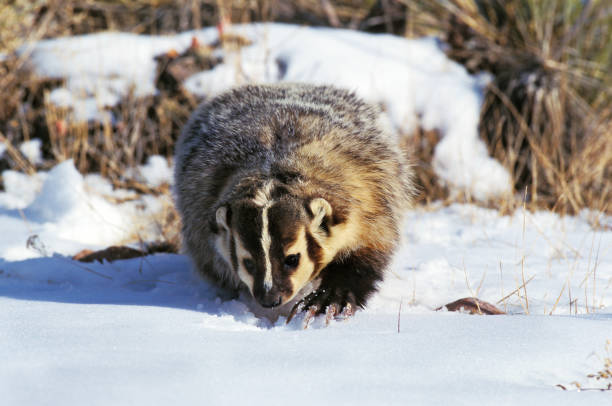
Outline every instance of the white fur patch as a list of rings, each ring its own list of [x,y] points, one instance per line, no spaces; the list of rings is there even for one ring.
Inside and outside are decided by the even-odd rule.
[[[267,293],[273,286],[272,271],[272,267],[269,254],[271,243],[271,237],[269,232],[268,217],[268,210],[273,202],[269,202],[263,207],[262,214],[262,229],[261,242],[264,254],[265,265],[264,288]]]
[[[268,181],[262,188],[258,190],[253,201],[257,206],[265,206],[269,204],[270,198],[270,194],[272,187],[272,181]]]

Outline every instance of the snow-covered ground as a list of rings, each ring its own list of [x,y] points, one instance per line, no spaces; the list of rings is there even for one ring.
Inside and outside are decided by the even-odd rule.
[[[82,248],[95,248],[128,240],[136,209],[127,203],[112,206],[99,197],[110,192],[103,180],[82,179],[69,160],[47,173],[37,195],[33,179],[0,194],[4,206],[30,187],[31,202],[18,209],[0,210],[0,338],[0,392],[4,405],[63,404],[194,403],[309,404],[313,402],[347,404],[517,404],[606,404],[610,393],[560,391],[555,384],[586,383],[586,374],[598,371],[606,340],[612,338],[612,232],[590,228],[587,214],[577,218],[561,218],[549,213],[522,213],[501,217],[496,211],[464,205],[410,211],[405,228],[405,241],[387,278],[367,309],[347,321],[326,323],[317,319],[304,331],[300,318],[286,325],[283,317],[274,323],[255,317],[240,300],[221,301],[214,288],[196,277],[186,256],[165,254],[101,264],[74,262],[69,256]],[[476,296],[510,312],[505,316],[480,316],[434,311],[437,307],[466,296]],[[165,170],[149,171],[150,178],[156,181]]]
[[[80,263],[70,258],[83,248],[94,249],[155,238],[154,218],[168,202],[163,198],[145,197],[134,200],[128,191],[115,190],[99,175],[80,175],[69,160],[48,171],[29,176],[11,171],[3,172],[4,191],[0,193],[0,405],[155,404],[337,404],[498,405],[533,404],[602,405],[611,403],[610,392],[560,390],[557,383],[573,389],[572,381],[595,387],[585,376],[601,369],[606,340],[612,339],[612,218],[589,212],[565,219],[548,212],[531,213],[520,210],[509,216],[471,205],[433,206],[409,211],[404,229],[404,242],[379,293],[372,298],[367,309],[346,321],[334,321],[328,326],[319,318],[303,331],[301,319],[269,321],[255,317],[242,301],[220,299],[215,288],[196,277],[185,255],[162,254],[110,263]],[[435,123],[452,140],[451,131],[469,131],[456,140],[467,140],[470,157],[486,160],[473,128],[459,123],[451,111],[477,111],[481,97],[477,80],[443,57],[438,44],[429,39],[412,42],[386,36],[270,25],[243,28],[255,45],[242,51],[243,60],[255,60],[260,48],[257,33],[264,33],[272,60],[282,56],[286,80],[329,81],[354,88],[366,97],[385,102],[393,123],[405,112],[416,112],[425,117],[448,108],[448,114]],[[75,98],[77,88],[95,98],[84,79],[91,80],[120,98],[123,80],[130,80],[111,69],[121,66],[148,69],[147,61],[157,54],[187,46],[193,34],[205,43],[214,40],[215,29],[171,37],[156,38],[109,34],[39,43],[34,49],[33,60],[44,75],[69,77],[64,94]],[[509,312],[501,316],[477,316],[434,309],[467,295],[477,297]],[[163,158],[153,157],[133,175],[154,186],[169,180],[171,171]],[[219,80],[231,66],[221,65],[192,79],[201,83],[231,85]],[[379,67],[389,74],[389,83],[363,90],[364,77]],[[31,160],[41,159],[36,142],[20,146]],[[79,60],[96,62],[100,72],[75,78],[86,71]],[[494,171],[480,170],[484,185],[501,182]],[[400,72],[417,75],[389,88]],[[396,101],[412,93],[410,109]],[[316,42],[328,66],[311,49]],[[122,53],[104,46],[120,41]],[[454,97],[443,91],[454,86],[458,89]],[[358,53],[361,63],[346,64]],[[328,62],[336,53],[343,63]],[[458,163],[449,158],[448,169]],[[343,75],[331,77],[341,67]],[[595,218],[602,227],[592,228]],[[144,86],[143,94],[155,90]]]

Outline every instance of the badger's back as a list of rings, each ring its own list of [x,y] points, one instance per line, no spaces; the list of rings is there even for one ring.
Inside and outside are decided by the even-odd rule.
[[[185,246],[200,268],[220,266],[210,262],[210,247],[206,242],[211,231],[207,223],[219,206],[242,195],[252,193],[266,181],[272,179],[288,193],[305,198],[322,197],[334,208],[335,222],[345,225],[339,243],[338,255],[344,255],[363,247],[390,253],[397,245],[402,212],[407,206],[412,192],[409,167],[398,147],[390,136],[377,108],[366,104],[350,92],[327,86],[287,84],[283,85],[245,86],[229,91],[201,105],[188,122],[177,145],[175,179],[177,206],[183,218],[183,233]],[[216,270],[222,278],[228,276]]]
[[[206,159],[206,165],[231,165],[239,162],[246,167],[250,164],[259,165],[262,159],[268,162],[272,159],[277,159],[287,153],[312,140],[322,138],[335,129],[342,129],[353,137],[354,141],[367,142],[381,133],[378,111],[363,102],[350,92],[326,86],[292,85],[271,85],[269,86],[246,86],[229,91],[201,105],[185,127],[177,148],[178,157],[186,157],[182,164],[187,165],[192,163],[191,159]]]

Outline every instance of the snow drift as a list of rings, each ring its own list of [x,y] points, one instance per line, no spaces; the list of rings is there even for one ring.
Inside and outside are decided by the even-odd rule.
[[[500,163],[489,157],[484,143],[479,139],[477,128],[483,91],[488,77],[469,75],[463,67],[447,58],[439,41],[431,38],[409,40],[389,35],[377,35],[345,30],[303,27],[279,24],[250,24],[234,27],[235,32],[249,39],[253,43],[234,52],[219,51],[224,61],[210,70],[195,74],[185,80],[184,87],[198,96],[209,97],[241,83],[286,81],[331,84],[353,90],[370,102],[381,105],[395,129],[400,133],[409,134],[418,126],[428,129],[438,129],[443,136],[436,148],[433,163],[438,176],[456,192],[465,191],[477,199],[484,200],[500,196],[510,191],[510,176]],[[215,27],[171,36],[141,36],[123,33],[105,33],[41,41],[32,48],[31,61],[38,75],[65,79],[65,86],[51,91],[50,100],[59,105],[72,108],[79,119],[110,119],[105,107],[114,105],[131,90],[138,96],[155,94],[156,56],[174,50],[180,53],[190,45],[193,38],[204,44],[210,44],[219,38]]]

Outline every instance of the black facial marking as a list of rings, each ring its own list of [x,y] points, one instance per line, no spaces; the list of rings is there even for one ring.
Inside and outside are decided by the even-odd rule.
[[[286,245],[295,241],[297,236],[296,233],[300,225],[301,221],[300,217],[301,213],[300,208],[292,201],[288,199],[282,199],[268,209],[269,230],[273,243],[276,241],[281,244]],[[275,254],[283,258],[282,246],[277,245]]]
[[[315,264],[315,269],[318,269],[322,261],[323,257],[323,253],[321,247],[310,233],[311,232],[306,232],[307,248],[308,254],[310,258]]]
[[[236,252],[236,244],[234,236],[232,235],[230,239],[230,250],[231,262],[233,270],[236,272],[238,271],[238,262]]]
[[[326,215],[322,220],[320,226],[320,227],[329,237],[330,231],[329,233],[328,220]]]
[[[263,258],[263,253],[261,245],[262,215],[262,211],[261,207],[244,205],[237,211],[235,227],[245,248],[250,252],[254,259],[257,258]]]
[[[304,221],[304,212],[301,207],[301,203],[291,198],[285,196],[278,199],[275,204],[268,209],[269,230],[271,238],[270,257],[275,288],[287,295],[293,293],[292,283],[289,277],[295,272],[299,265],[301,259],[299,254],[285,255],[285,250],[297,240],[299,231]]]

